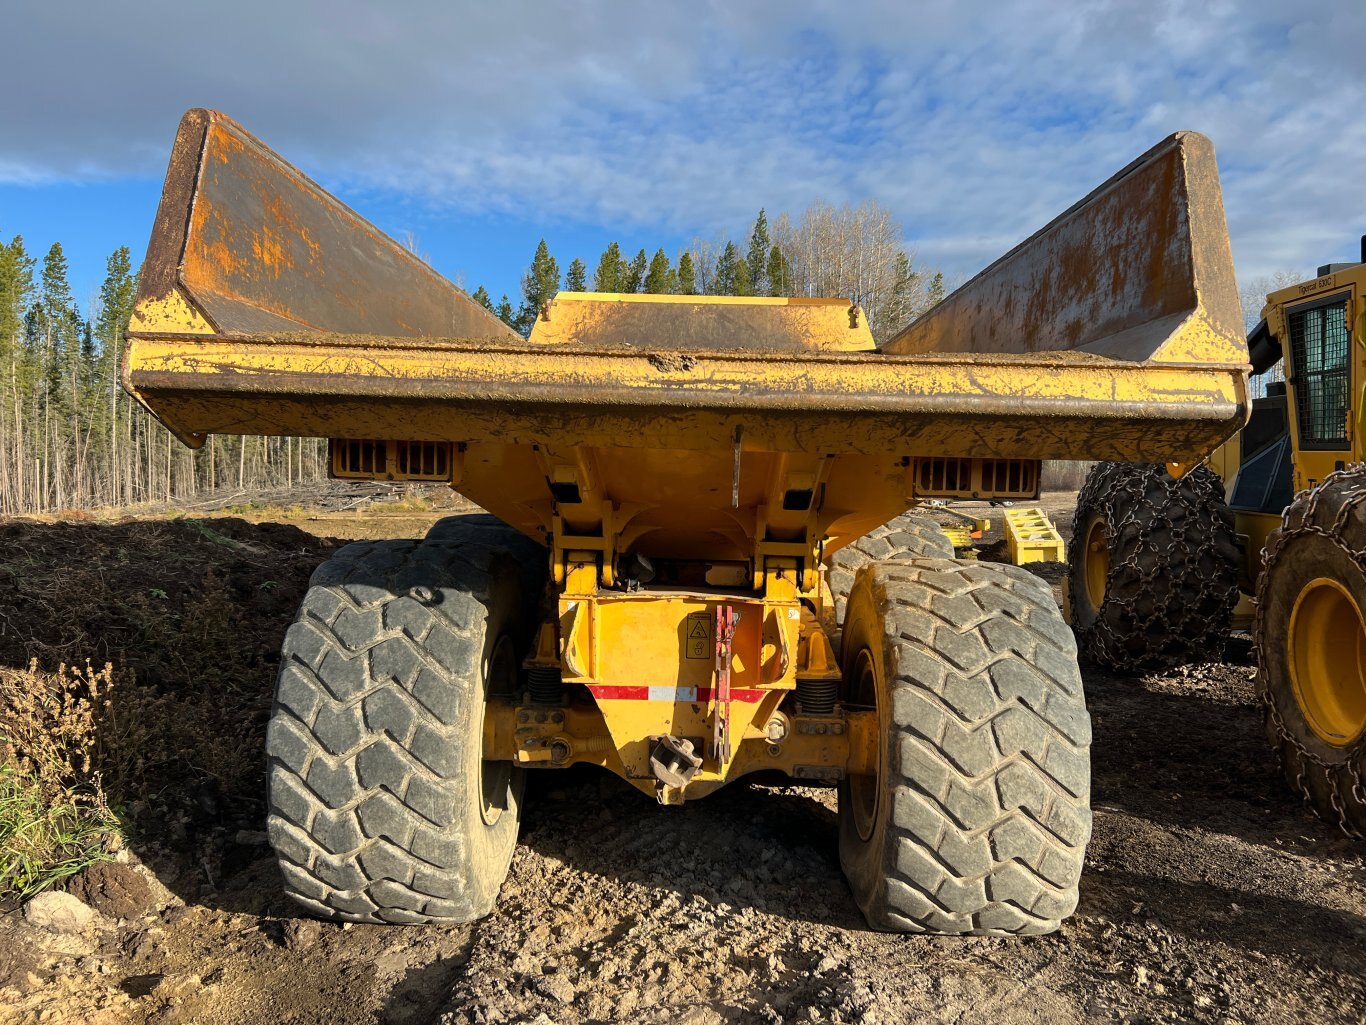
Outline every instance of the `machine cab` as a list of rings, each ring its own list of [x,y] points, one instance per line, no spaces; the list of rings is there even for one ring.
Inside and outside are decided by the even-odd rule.
[[[1362,236],[1363,262],[1329,264],[1319,268],[1317,278],[1269,294],[1261,321],[1247,338],[1254,379],[1265,380],[1265,394],[1253,399],[1250,419],[1244,431],[1225,445],[1212,461],[1228,484],[1228,503],[1237,516],[1239,532],[1250,537],[1247,585],[1255,578],[1267,533],[1280,523],[1281,515],[1298,491],[1314,487],[1331,473],[1361,459],[1360,425],[1366,333],[1366,238]]]

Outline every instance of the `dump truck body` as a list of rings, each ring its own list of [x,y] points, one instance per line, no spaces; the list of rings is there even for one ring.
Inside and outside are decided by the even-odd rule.
[[[586,761],[604,766],[668,805],[699,796],[744,773],[771,768],[801,780],[848,781],[889,779],[887,676],[895,668],[838,642],[885,628],[871,590],[834,601],[822,569],[841,548],[928,498],[1034,498],[1042,459],[1134,459],[1193,464],[1245,420],[1247,362],[1212,151],[1204,137],[1184,132],[1161,143],[879,348],[860,308],[842,299],[747,299],[561,293],[541,309],[529,339],[517,336],[222,115],[194,110],[182,121],[128,339],[124,385],[191,447],[215,432],[328,437],[334,477],[443,481],[544,547],[545,599],[521,658],[521,683],[486,697],[478,740],[484,764],[552,768]],[[1032,588],[941,566],[953,587]],[[948,931],[1030,931],[993,925],[975,913]],[[877,588],[917,589],[923,581],[891,573]],[[864,816],[884,824],[888,806],[871,801]],[[863,902],[871,921],[900,928],[881,912]],[[1079,687],[1058,678],[1067,701],[1079,700]]]

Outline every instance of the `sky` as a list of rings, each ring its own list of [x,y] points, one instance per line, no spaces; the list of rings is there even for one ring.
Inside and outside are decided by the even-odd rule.
[[[680,3],[391,1],[237,0],[231,3],[8,0],[1,51],[11,87],[0,111],[0,237],[22,234],[32,252],[63,242],[83,309],[97,291],[108,252],[125,243],[138,260],[145,249],[177,120],[191,106],[220,108],[389,234],[414,238],[418,251],[456,283],[517,296],[520,278],[542,236],[563,268],[577,255],[591,267],[608,241],[677,253],[692,237],[746,239],[756,210],[799,212],[813,202],[877,202],[892,210],[918,263],[962,280],[1000,255],[1153,144],[1178,129],[1205,132],[1217,148],[1236,267],[1243,282],[1284,270],[1310,275],[1321,262],[1356,260],[1366,224],[1366,3],[1316,0],[952,3],[761,0]]]

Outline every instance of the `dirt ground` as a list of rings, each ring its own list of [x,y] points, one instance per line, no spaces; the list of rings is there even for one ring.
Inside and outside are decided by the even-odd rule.
[[[310,571],[345,537],[415,536],[436,513],[300,513],[271,524],[224,517],[185,521],[0,523],[0,665],[21,666],[30,658],[115,660],[143,685],[185,700],[230,743],[205,744],[203,757],[170,744],[163,763],[130,773],[124,811],[133,838],[121,861],[89,871],[70,887],[102,914],[84,933],[56,933],[30,925],[17,907],[0,912],[0,1021],[110,1023],[641,1023],[930,1022],[1068,1025],[1073,1022],[1360,1023],[1366,1015],[1366,849],[1311,817],[1284,785],[1263,741],[1247,643],[1235,639],[1217,661],[1135,678],[1085,671],[1094,726],[1095,826],[1078,912],[1056,936],[1026,940],[926,938],[872,933],[865,928],[838,870],[834,791],[740,783],[684,808],[660,808],[615,778],[583,769],[533,776],[519,847],[496,913],[464,928],[340,926],[302,918],[285,899],[262,830],[262,737],[279,642]],[[1048,503],[1066,528],[1067,498]]]

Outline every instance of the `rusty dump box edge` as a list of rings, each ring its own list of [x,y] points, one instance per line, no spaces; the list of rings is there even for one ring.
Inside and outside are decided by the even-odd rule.
[[[1182,132],[1162,142],[980,274],[878,351],[811,326],[820,304],[783,313],[806,333],[785,351],[775,304],[634,301],[629,320],[597,314],[591,301],[556,303],[546,316],[573,343],[537,341],[556,334],[540,324],[528,343],[232,122],[214,111],[190,111],[177,135],[126,353],[124,384],[185,441],[198,444],[207,432],[390,437],[462,441],[500,437],[519,444],[575,438],[583,444],[695,448],[723,444],[748,417],[747,444],[835,451],[905,451],[939,444],[944,454],[1036,454],[1054,458],[1199,458],[1239,427],[1246,415],[1246,349],[1235,313],[1237,300],[1212,148],[1204,137]],[[579,331],[569,331],[562,318],[589,313]],[[1051,426],[1034,446],[1027,433]]]

